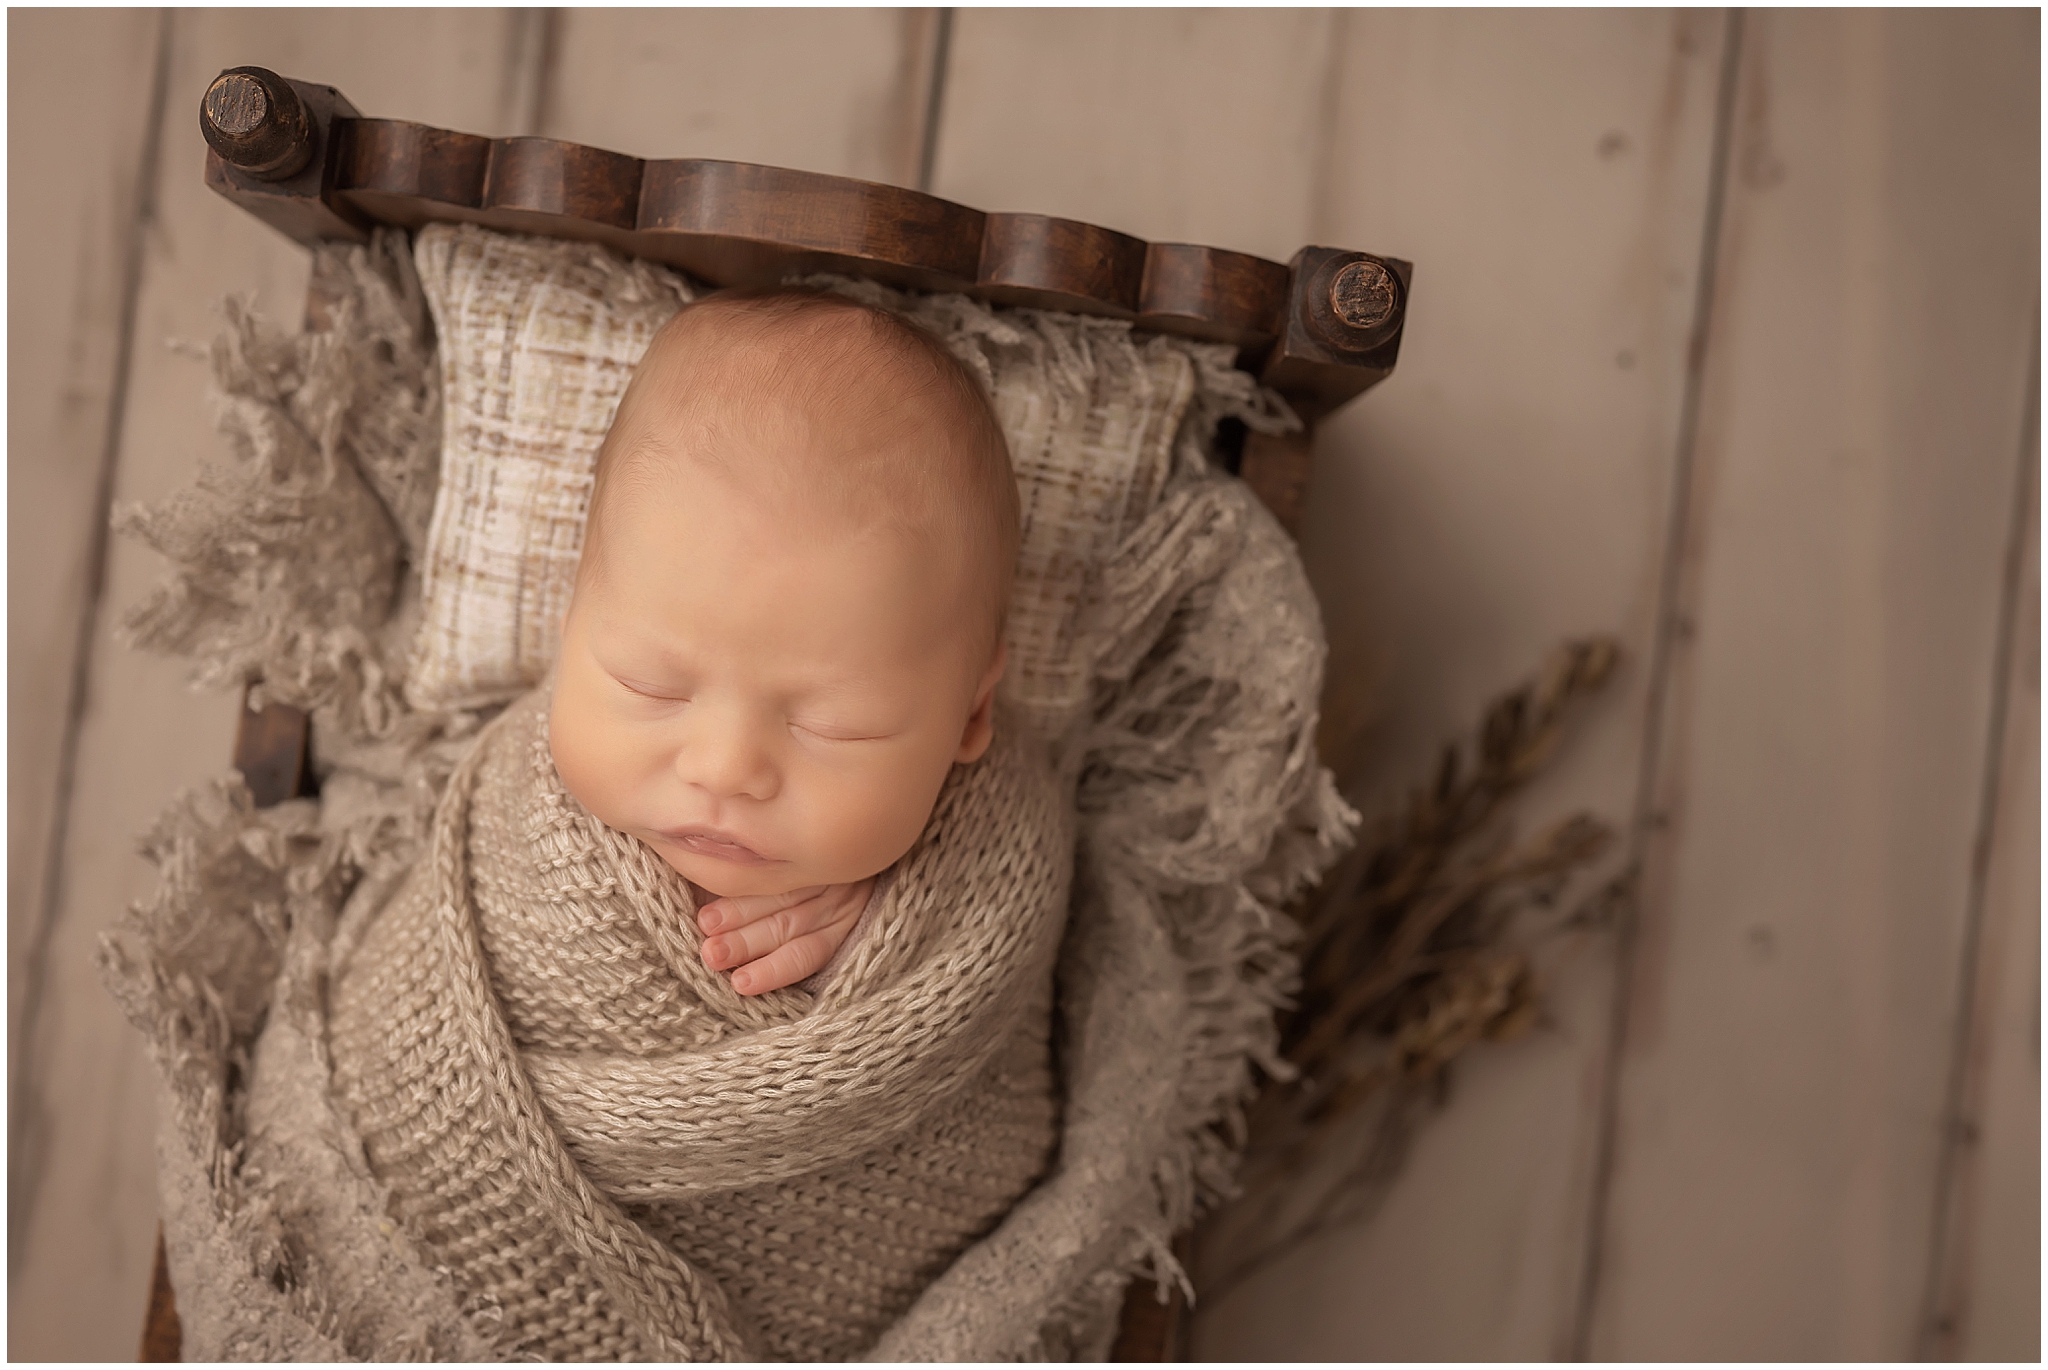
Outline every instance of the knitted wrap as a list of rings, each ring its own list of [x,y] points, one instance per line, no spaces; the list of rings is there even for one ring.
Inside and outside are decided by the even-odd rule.
[[[796,988],[747,999],[700,962],[690,886],[645,845],[598,823],[562,788],[546,746],[544,690],[507,709],[452,777],[434,818],[429,857],[374,920],[337,976],[330,1029],[337,1085],[398,1214],[467,1298],[499,1308],[503,1352],[557,1359],[841,1359],[863,1350],[968,1243],[994,1225],[1045,1170],[1057,1138],[1057,1110],[1049,1053],[1052,962],[1064,921],[1073,840],[1039,744],[1009,728],[979,763],[955,767],[917,844],[899,863],[850,954],[816,995]]]

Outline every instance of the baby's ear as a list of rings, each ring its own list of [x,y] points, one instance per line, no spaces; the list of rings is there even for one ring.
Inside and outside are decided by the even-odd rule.
[[[985,754],[993,739],[993,713],[995,690],[1007,664],[1007,642],[999,642],[989,667],[979,683],[956,758],[960,764],[972,763]]]

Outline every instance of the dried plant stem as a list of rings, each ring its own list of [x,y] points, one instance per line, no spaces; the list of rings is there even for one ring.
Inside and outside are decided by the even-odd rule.
[[[1446,746],[1433,779],[1379,825],[1296,911],[1304,923],[1303,977],[1295,1011],[1283,1022],[1282,1051],[1299,1076],[1270,1086],[1249,1113],[1244,1196],[1206,1225],[1198,1277],[1205,1296],[1215,1297],[1316,1235],[1367,1217],[1400,1167],[1412,1129],[1445,1097],[1451,1064],[1479,1040],[1505,1040],[1527,1031],[1542,1014],[1533,949],[1608,925],[1634,888],[1629,872],[1614,875],[1560,916],[1530,927],[1527,911],[1553,908],[1567,885],[1597,861],[1612,843],[1608,826],[1585,813],[1571,815],[1524,844],[1509,840],[1506,804],[1556,755],[1570,710],[1606,683],[1618,657],[1612,640],[1594,639],[1563,645],[1533,680],[1491,702],[1469,747]]]

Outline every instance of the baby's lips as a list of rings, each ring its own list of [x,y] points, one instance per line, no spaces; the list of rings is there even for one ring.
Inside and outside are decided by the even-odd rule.
[[[761,866],[777,864],[776,859],[763,854],[719,831],[705,828],[692,827],[668,831],[661,835],[690,852],[733,864],[747,866]]]

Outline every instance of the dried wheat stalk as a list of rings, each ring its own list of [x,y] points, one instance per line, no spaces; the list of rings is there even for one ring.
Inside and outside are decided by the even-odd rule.
[[[1626,872],[1532,930],[1523,914],[1531,908],[1554,911],[1566,883],[1610,848],[1611,830],[1589,814],[1575,814],[1523,844],[1513,843],[1502,808],[1552,758],[1564,735],[1568,712],[1607,681],[1618,655],[1612,639],[1570,642],[1553,654],[1537,678],[1497,699],[1487,709],[1470,750],[1447,745],[1434,779],[1372,830],[1297,911],[1304,925],[1303,980],[1295,1009],[1283,1023],[1282,1052],[1300,1074],[1268,1088],[1250,1113],[1244,1196],[1203,1233],[1202,1291],[1212,1298],[1313,1234],[1369,1215],[1397,1170],[1414,1127],[1445,1095],[1450,1064],[1476,1042],[1517,1037],[1537,1021],[1540,1005],[1533,953],[1540,939],[1606,924],[1629,895]]]

